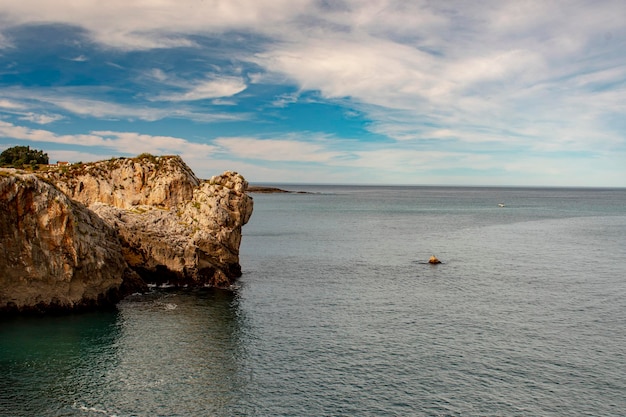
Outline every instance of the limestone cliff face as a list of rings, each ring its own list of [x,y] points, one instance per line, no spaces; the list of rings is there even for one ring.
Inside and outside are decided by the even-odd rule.
[[[202,183],[180,157],[143,155],[136,158],[119,158],[90,164],[78,165],[47,172],[45,176],[73,199],[86,205],[117,231],[123,246],[125,260],[149,283],[168,283],[176,285],[202,285],[227,287],[241,274],[238,255],[241,238],[241,228],[249,219],[252,212],[252,200],[246,193],[248,184],[241,175],[228,171]]]
[[[118,299],[120,288],[124,279],[132,281],[137,278],[124,259],[116,232],[92,212],[81,205],[72,201],[55,187],[30,175],[0,175],[0,273],[0,311],[38,311],[78,309],[114,303]]]
[[[149,205],[170,208],[189,200],[192,196],[194,190],[201,182],[179,156],[166,156],[156,157],[149,154],[135,158],[115,158],[110,160],[87,164],[79,164],[41,173],[71,198],[88,206],[94,203],[102,203],[115,207],[128,209],[138,205]]]
[[[228,171],[207,181],[200,181],[179,157],[155,157],[148,155],[130,159],[123,158],[53,169],[33,175],[0,172],[0,236],[2,247],[0,254],[0,310],[20,310],[55,307],[67,309],[113,302],[129,290],[146,283],[227,287],[241,274],[239,255],[242,227],[251,217],[254,202],[246,193],[248,184],[240,174]]]
[[[148,282],[183,285],[228,287],[241,273],[239,255],[242,227],[251,217],[253,206],[252,200],[245,192],[248,183],[238,173],[227,172],[199,185],[193,192],[191,198],[170,209],[142,205],[126,210],[103,204],[95,204],[90,206],[98,215],[119,232],[126,260]]]

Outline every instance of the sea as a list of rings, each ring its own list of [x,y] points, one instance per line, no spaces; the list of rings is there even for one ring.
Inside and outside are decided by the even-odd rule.
[[[626,416],[626,189],[552,188],[420,187],[277,185],[294,193],[254,195],[254,214],[243,230],[240,257],[243,275],[230,290],[155,288],[148,293],[131,295],[111,311],[66,316],[6,318],[0,319],[0,416],[87,416],[571,416]],[[432,254],[443,263],[429,265]]]

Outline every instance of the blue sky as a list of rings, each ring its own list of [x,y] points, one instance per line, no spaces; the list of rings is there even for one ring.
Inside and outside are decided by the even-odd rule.
[[[198,175],[206,178],[228,169],[240,172],[251,182],[374,184],[509,185],[626,187],[626,1],[515,1],[267,0],[31,0],[3,0],[0,4],[0,149],[22,144],[46,151],[52,160],[90,161],[144,153],[181,155]]]

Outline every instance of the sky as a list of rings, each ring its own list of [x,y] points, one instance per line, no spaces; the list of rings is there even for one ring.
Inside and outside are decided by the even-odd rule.
[[[0,5],[0,150],[19,145],[46,151],[52,161],[85,162],[146,153],[181,156],[199,177],[207,178],[227,170],[238,171],[251,183],[294,183],[626,187],[626,0],[516,0],[455,1],[327,0],[1,0]]]

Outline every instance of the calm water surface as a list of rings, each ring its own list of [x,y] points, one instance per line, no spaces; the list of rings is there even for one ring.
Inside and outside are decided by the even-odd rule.
[[[255,213],[245,229],[240,255],[244,274],[233,291],[202,290],[158,291],[124,300],[113,312],[64,317],[0,320],[0,416],[546,416],[626,416],[626,190],[298,186],[311,194],[255,194]],[[434,253],[445,263],[435,266],[424,263]]]

